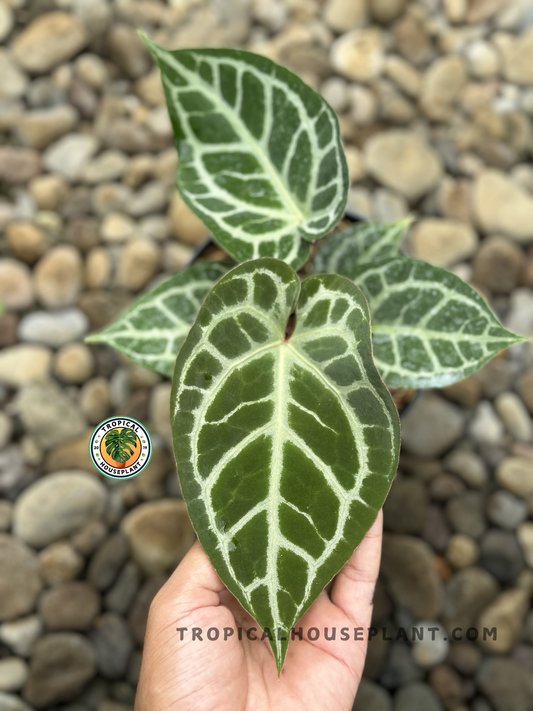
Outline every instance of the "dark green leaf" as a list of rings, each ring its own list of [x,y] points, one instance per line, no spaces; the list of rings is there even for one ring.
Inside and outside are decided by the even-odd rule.
[[[348,175],[336,115],[323,98],[290,72],[264,57],[240,50],[206,49],[168,51],[142,37],[159,65],[179,153],[178,187],[184,199],[211,230],[216,240],[238,261],[264,256],[278,257],[297,268],[305,262],[310,251],[307,242],[323,237],[335,226],[343,214],[348,191]]]
[[[288,632],[333,576],[340,570],[370,527],[384,501],[396,469],[399,446],[398,414],[372,360],[368,307],[361,291],[345,277],[326,275],[310,277],[300,286],[296,273],[280,260],[260,259],[240,265],[227,274],[209,294],[177,358],[171,401],[171,412],[175,454],[182,488],[197,535],[224,583],[262,627],[273,631],[272,649],[280,671],[288,647]],[[288,340],[285,335],[287,320],[296,306],[297,328]]]

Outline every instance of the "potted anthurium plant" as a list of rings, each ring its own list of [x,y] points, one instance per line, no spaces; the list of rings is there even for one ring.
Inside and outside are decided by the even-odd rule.
[[[391,225],[359,224],[336,232],[316,252],[313,275],[301,280],[298,272],[310,258],[310,245],[332,233],[344,214],[349,182],[337,118],[324,99],[292,73],[265,58],[243,51],[217,49],[168,51],[143,38],[159,65],[179,153],[178,188],[184,200],[211,230],[214,239],[234,261],[196,263],[144,295],[110,327],[87,340],[111,344],[138,363],[173,379],[170,412],[178,474],[190,517],[200,541],[222,581],[263,629],[277,630],[270,642],[277,667],[281,671],[293,626],[359,545],[383,504],[396,471],[400,445],[400,423],[388,387],[428,388],[449,385],[474,372],[501,350],[524,339],[506,331],[477,292],[448,271],[401,255],[398,244],[408,222]]]

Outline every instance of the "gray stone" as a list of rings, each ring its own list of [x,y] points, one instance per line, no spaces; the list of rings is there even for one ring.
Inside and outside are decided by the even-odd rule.
[[[524,562],[522,552],[515,536],[510,532],[490,529],[483,538],[480,545],[480,560],[482,565],[497,579],[501,582],[510,583],[516,579],[524,567]]]
[[[352,711],[392,711],[392,701],[390,695],[381,687],[377,684],[363,677],[360,683]]]
[[[5,534],[0,534],[0,621],[11,620],[32,611],[42,587],[42,582],[40,578],[37,556],[23,543]]]
[[[98,673],[106,679],[122,679],[126,672],[129,659],[134,646],[133,640],[128,626],[123,618],[113,613],[105,613],[95,620],[89,636],[96,653]]]
[[[138,567],[133,561],[129,561],[123,568],[114,584],[105,595],[104,602],[105,608],[110,611],[123,615],[127,613],[141,585],[141,575]]]
[[[503,490],[498,490],[491,495],[488,500],[486,510],[488,518],[493,524],[507,530],[514,530],[528,517],[528,507],[526,502],[517,498],[508,492]]]
[[[424,527],[428,512],[428,497],[426,488],[420,480],[403,477],[397,475],[386,500],[384,507],[384,516],[385,528],[397,533],[414,534],[420,533]]]
[[[76,437],[85,431],[86,425],[83,417],[78,407],[69,396],[65,393],[53,382],[45,383],[31,383],[24,386],[19,392],[15,402],[17,410],[26,432],[31,435],[42,449],[47,450]],[[31,346],[35,349],[40,346]]]
[[[166,581],[166,576],[160,575],[150,578],[144,582],[137,594],[128,616],[128,621],[130,630],[135,641],[138,646],[143,646],[149,610],[151,604],[155,596]]]
[[[464,416],[460,409],[431,392],[425,392],[412,406],[402,421],[402,441],[406,450],[417,455],[430,458],[439,456],[448,450],[457,441],[464,431]]]
[[[533,677],[530,671],[513,660],[502,657],[488,658],[484,660],[476,676],[476,682],[481,691],[490,701],[495,711],[531,711],[533,707]]]
[[[15,535],[36,548],[41,548],[78,530],[91,519],[98,518],[103,514],[107,498],[107,492],[103,484],[92,475],[79,471],[65,471],[49,475],[39,480],[26,489],[17,501],[14,510],[14,519],[13,528]]]
[[[394,711],[432,711],[443,711],[443,706],[434,691],[428,685],[418,682],[406,686],[402,688],[396,693],[394,701]]]
[[[437,618],[441,608],[441,585],[434,562],[434,555],[429,547],[425,542],[410,536],[394,534],[385,534],[384,539],[381,571],[391,596],[397,605],[406,609],[417,619],[433,619]]]
[[[14,184],[25,183],[33,178],[41,172],[41,158],[38,152],[32,149],[5,145],[0,147],[0,180],[9,184]]]
[[[460,533],[464,534],[476,540],[480,538],[487,529],[487,524],[485,516],[485,501],[484,496],[481,492],[475,491],[468,491],[448,501],[446,505],[446,516],[454,531]]]
[[[482,488],[488,480],[487,466],[481,457],[474,452],[467,450],[460,450],[458,449],[451,452],[446,458],[444,464],[447,469],[459,475],[464,482],[471,488]]]
[[[421,680],[423,677],[423,672],[415,663],[412,656],[411,649],[405,641],[398,641],[391,645],[385,666],[380,678],[380,684],[388,689],[393,690],[400,686]]]
[[[488,572],[477,566],[456,572],[444,585],[444,598],[442,619],[450,633],[456,628],[461,628],[464,632],[476,622],[478,614],[495,598],[499,591],[497,580]]]
[[[96,675],[96,665],[95,654],[90,644],[82,635],[74,633],[54,633],[45,636],[38,640],[32,649],[30,660],[30,672],[28,680],[23,692],[23,697],[31,704],[39,709],[63,701],[70,701],[76,698],[86,685]]]
[[[26,315],[19,321],[18,334],[19,340],[27,342],[36,342],[57,348],[71,341],[77,340],[83,337],[89,329],[89,323],[87,317],[80,309],[70,308],[53,312],[43,311],[36,311]]]
[[[122,533],[115,533],[104,541],[93,556],[89,565],[87,573],[87,579],[99,590],[104,591],[108,589],[114,582],[129,556],[129,548],[128,541]]]

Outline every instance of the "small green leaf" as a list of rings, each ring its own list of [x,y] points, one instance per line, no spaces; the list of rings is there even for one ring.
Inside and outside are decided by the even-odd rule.
[[[150,292],[141,297],[115,321],[102,332],[90,335],[84,340],[95,343],[106,343],[130,357],[134,362],[168,377],[172,374],[177,353],[195,318],[205,295],[232,265],[228,262],[205,262],[197,263],[166,281]]]
[[[300,285],[297,274],[282,261],[267,258],[246,262],[226,274],[207,297],[178,355],[171,398],[171,417],[177,466],[183,493],[196,534],[223,582],[262,627],[272,631],[271,646],[280,672],[287,649],[290,630],[333,576],[342,568],[371,525],[383,503],[395,473],[399,450],[399,422],[397,412],[372,360],[368,307],[360,289],[343,277],[332,275],[312,276]],[[286,338],[287,320],[297,305],[295,333]]]
[[[401,257],[380,262],[373,267],[361,267],[352,274],[352,278],[363,290],[368,300],[372,321],[373,347],[374,359],[386,384],[390,387],[425,388],[446,386],[462,379],[478,369],[500,351],[516,343],[527,340],[508,331],[503,327],[478,292],[448,271],[414,259]]]
[[[308,241],[319,239],[332,229],[343,215],[348,189],[348,175],[336,115],[323,98],[290,72],[264,57],[240,50],[214,49],[164,50],[143,36],[144,41],[160,67],[170,116],[173,124],[179,155],[178,187],[185,201],[210,229],[218,243],[239,262],[262,256],[278,257],[297,268],[305,262],[309,253]]]
[[[413,219],[409,217],[401,221],[389,224],[359,222],[337,233],[325,242],[319,250],[314,260],[314,267],[315,273],[323,273],[340,274],[351,278],[355,271],[360,265],[371,264],[390,258],[400,256],[399,245],[404,232]]]

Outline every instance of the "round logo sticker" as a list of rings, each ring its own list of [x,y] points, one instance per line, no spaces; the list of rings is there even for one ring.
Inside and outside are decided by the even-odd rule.
[[[150,436],[146,428],[140,423],[132,418],[123,418],[118,417],[107,419],[100,423],[93,433],[89,445],[90,456],[95,467],[106,476],[117,479],[127,479],[136,476],[147,466],[152,454],[152,444]]]

